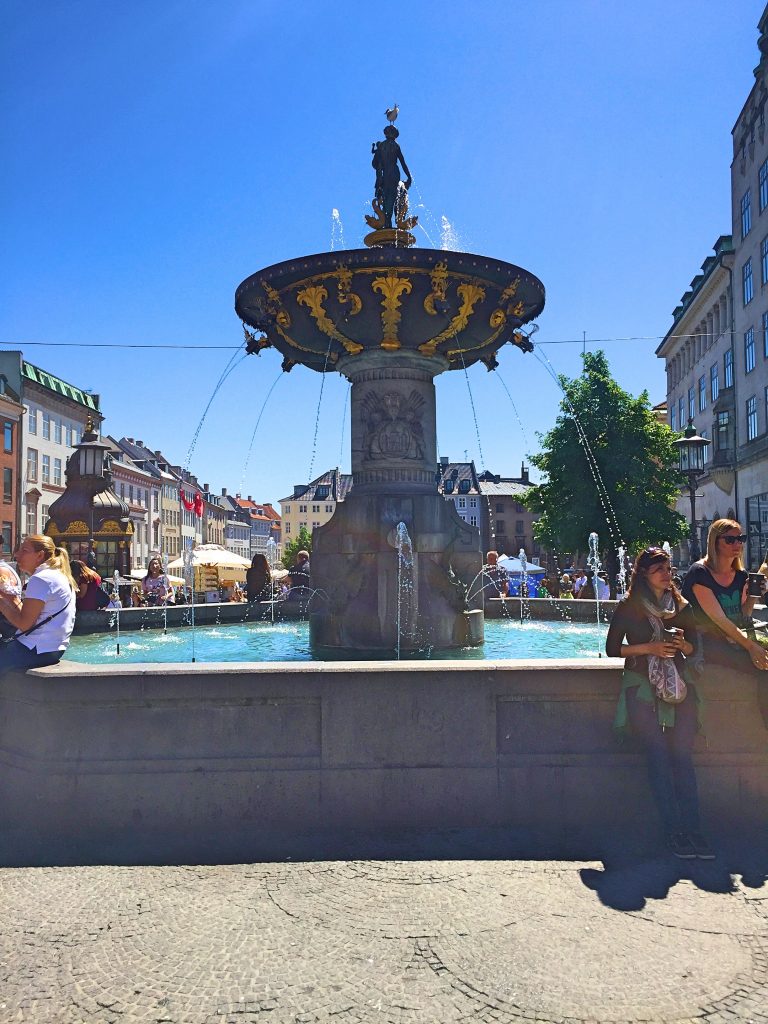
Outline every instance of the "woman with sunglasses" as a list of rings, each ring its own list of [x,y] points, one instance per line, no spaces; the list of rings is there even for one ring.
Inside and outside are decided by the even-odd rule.
[[[627,594],[618,605],[612,619],[606,641],[607,656],[626,658],[621,692],[614,725],[619,729],[628,728],[644,745],[651,789],[672,853],[679,858],[713,859],[714,855],[700,830],[697,784],[692,756],[693,741],[698,728],[698,696],[686,678],[685,656],[692,653],[695,622],[689,605],[672,582],[672,569],[669,557],[662,548],[650,547],[636,557]]]
[[[748,574],[742,563],[743,545],[747,538],[741,531],[740,524],[732,519],[718,519],[709,527],[706,556],[691,566],[683,582],[683,594],[693,608],[702,642],[702,653],[704,664],[716,664],[749,674],[768,670],[768,650],[747,636],[744,627],[751,615],[758,596],[748,594]]]

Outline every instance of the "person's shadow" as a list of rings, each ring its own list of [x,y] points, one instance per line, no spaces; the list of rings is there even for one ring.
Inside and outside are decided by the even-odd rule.
[[[733,893],[736,889],[736,876],[740,877],[742,885],[752,889],[762,889],[768,880],[768,836],[761,830],[747,836],[733,836],[711,837],[716,856],[713,861],[676,859],[661,846],[652,852],[642,844],[634,845],[631,841],[608,844],[603,856],[604,869],[584,868],[579,871],[583,885],[595,892],[603,904],[619,911],[636,911],[642,909],[649,899],[660,900],[682,879],[688,879],[701,890],[716,893]]]

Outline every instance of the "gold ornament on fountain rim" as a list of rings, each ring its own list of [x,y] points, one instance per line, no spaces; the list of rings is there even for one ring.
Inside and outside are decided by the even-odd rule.
[[[383,297],[381,319],[384,336],[380,347],[389,351],[401,349],[401,343],[398,336],[398,328],[401,318],[400,308],[401,304],[400,299],[401,294],[410,294],[412,290],[412,282],[406,278],[398,277],[394,271],[390,271],[386,276],[377,278],[372,283],[372,291],[381,293]]]
[[[363,349],[362,345],[349,339],[338,330],[333,322],[327,315],[323,305],[324,300],[328,297],[327,289],[321,285],[311,285],[298,292],[296,298],[297,304],[307,306],[319,329],[327,336],[340,343],[349,355],[358,355]]]
[[[407,248],[416,245],[416,238],[411,232],[418,222],[418,215],[408,217],[408,194],[406,188],[401,183],[399,188],[397,201],[395,205],[395,214],[396,228],[385,228],[386,221],[383,208],[376,197],[371,201],[375,216],[365,214],[365,219],[369,226],[375,230],[364,237],[364,244],[369,247],[394,246],[398,248]]]

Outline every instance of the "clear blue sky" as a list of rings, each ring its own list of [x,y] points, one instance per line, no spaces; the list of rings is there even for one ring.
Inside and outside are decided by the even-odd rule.
[[[6,0],[0,11],[0,192],[1,212],[0,346],[22,348],[28,360],[101,395],[107,433],[133,435],[183,464],[203,410],[242,333],[232,305],[240,280],[271,262],[331,248],[333,208],[340,212],[345,248],[362,246],[365,206],[373,190],[369,144],[381,135],[385,107],[398,102],[401,146],[415,179],[411,200],[432,241],[419,231],[419,245],[439,245],[441,218],[450,220],[462,248],[517,263],[542,278],[548,294],[536,341],[557,372],[579,373],[581,344],[554,344],[567,339],[661,337],[671,325],[670,314],[719,235],[731,231],[729,197],[730,131],[753,82],[760,0],[647,0],[642,4],[589,0],[359,3],[168,0]],[[280,370],[280,356],[271,351],[242,361],[222,386],[201,432],[190,468],[204,481],[273,501],[340,460],[346,381],[326,376],[313,455],[321,376],[299,366],[276,384],[245,465],[258,413]],[[542,361],[512,349],[502,352],[500,373],[515,402],[524,430],[497,376],[476,365],[468,374],[478,418],[479,443],[463,372],[437,378],[439,454],[474,458],[480,467],[512,475],[557,415],[558,392]],[[665,380],[656,340],[607,342],[604,346],[617,380],[634,394],[647,387],[653,403],[664,398]],[[218,346],[220,351],[42,347],[30,342]],[[349,469],[347,422],[340,465]]]

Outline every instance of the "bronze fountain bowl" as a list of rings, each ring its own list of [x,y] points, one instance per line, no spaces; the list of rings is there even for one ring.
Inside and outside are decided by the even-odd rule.
[[[270,266],[245,279],[236,290],[235,309],[242,321],[263,333],[254,350],[272,346],[283,354],[285,370],[299,363],[321,372],[333,369],[340,358],[378,349],[394,353],[403,350],[446,360],[448,369],[462,369],[481,359],[492,369],[498,349],[508,341],[527,351],[532,347],[518,329],[539,315],[546,301],[543,283],[527,270],[494,258],[469,253],[427,249],[382,247],[329,252],[301,257]]]

